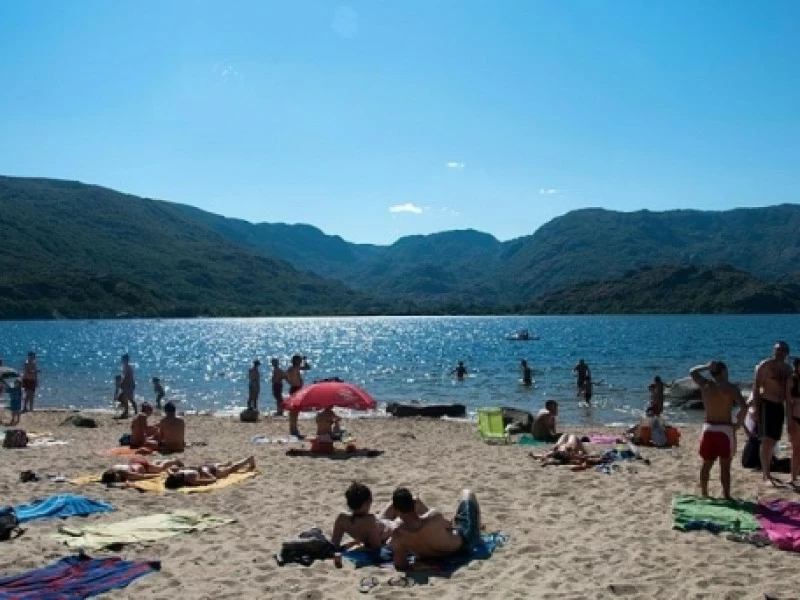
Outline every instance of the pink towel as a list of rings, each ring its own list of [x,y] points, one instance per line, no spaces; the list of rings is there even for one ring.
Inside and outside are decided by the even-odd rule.
[[[605,434],[590,434],[589,439],[590,443],[595,444],[614,444],[623,440],[617,436]]]
[[[761,501],[756,508],[756,517],[773,545],[783,550],[800,552],[800,503],[783,500],[775,501]]]

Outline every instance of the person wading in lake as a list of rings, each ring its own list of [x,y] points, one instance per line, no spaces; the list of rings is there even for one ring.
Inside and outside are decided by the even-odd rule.
[[[135,414],[139,414],[134,397],[135,384],[134,369],[130,362],[130,355],[126,353],[121,356],[122,370],[122,379],[120,385],[120,395],[123,406],[123,412],[120,418],[128,418],[129,414],[129,406],[132,406]]]
[[[588,364],[585,363],[584,359],[580,359],[573,369],[573,373],[577,378],[577,388],[579,392],[584,388],[584,384],[586,379],[591,373]]]
[[[253,365],[248,372],[248,396],[247,409],[256,411],[258,408],[258,400],[260,393],[260,361],[256,359],[253,361]]]
[[[303,386],[303,381],[302,372],[311,368],[307,361],[305,356],[293,355],[291,361],[291,366],[285,371],[285,378],[288,382],[290,386],[289,392],[290,396],[300,390]],[[298,419],[299,413],[295,410],[289,410],[289,417],[290,435],[301,437],[298,428]]]
[[[28,352],[27,359],[22,368],[22,387],[24,394],[22,412],[32,412],[34,404],[36,390],[38,385],[38,377],[39,371],[37,365],[35,351]]]
[[[752,394],[752,401],[755,408],[753,418],[759,426],[759,433],[761,437],[760,455],[763,475],[763,480],[776,485],[781,482],[772,477],[770,471],[772,458],[775,446],[780,439],[785,419],[787,396],[787,384],[792,372],[791,368],[785,362],[789,354],[789,347],[786,341],[780,340],[775,343],[773,356],[762,361],[756,366]]]
[[[522,379],[522,384],[526,386],[531,386],[533,381],[532,380],[532,370],[525,359],[522,359],[521,362],[520,367]]]
[[[280,368],[280,364],[278,358],[271,358],[272,373],[271,378],[272,394],[276,402],[277,413],[278,417],[283,415],[283,382],[286,377],[285,372]]]
[[[720,477],[724,498],[730,500],[731,496],[730,492],[731,478],[730,472],[731,462],[736,449],[735,430],[742,427],[747,411],[747,406],[738,387],[728,381],[728,372],[725,363],[718,361],[712,361],[706,365],[696,366],[690,370],[690,375],[701,391],[705,410],[699,449],[699,453],[703,460],[700,476],[701,495],[707,498],[710,471],[718,458],[720,463]],[[731,421],[731,412],[735,405],[739,407],[735,425]],[[711,376],[710,380],[702,375],[702,371],[708,371]]]

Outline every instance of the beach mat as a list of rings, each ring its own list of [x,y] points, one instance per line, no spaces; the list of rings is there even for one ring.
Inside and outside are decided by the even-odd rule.
[[[147,448],[140,448],[134,449],[127,446],[117,446],[103,451],[102,454],[108,456],[136,456],[149,455],[154,453],[154,450]]]
[[[129,561],[116,557],[94,558],[84,555],[62,558],[47,566],[18,574],[0,578],[0,600],[72,600],[96,596],[114,589],[124,588],[133,581],[160,569],[160,561]]]
[[[177,491],[188,494],[195,493],[203,493],[212,492],[216,490],[234,485],[256,476],[259,471],[248,471],[244,472],[236,472],[231,474],[227,477],[219,479],[213,484],[205,486],[187,486],[179,488]],[[130,482],[128,486],[143,492],[162,493],[168,491],[165,485],[167,476],[165,475],[152,479],[134,482]]]
[[[609,445],[621,443],[624,443],[624,440],[620,436],[604,434],[590,434],[588,437],[588,443],[596,445]]]
[[[422,561],[412,559],[414,566],[414,571],[425,571],[438,576],[448,577],[457,570],[473,560],[488,560],[497,548],[502,546],[510,539],[507,535],[499,532],[481,533],[481,540],[472,545],[466,553]],[[342,556],[352,563],[356,569],[369,566],[393,569],[392,556],[392,550],[388,545],[384,545],[378,550],[368,550],[360,547],[345,551]]]
[[[348,451],[344,449],[337,449],[333,452],[327,453],[321,452],[317,452],[307,449],[301,449],[293,448],[286,451],[284,455],[294,457],[301,457],[324,458],[336,460],[346,460],[354,458],[375,458],[385,453],[381,450],[359,449],[352,451]]]
[[[782,550],[798,552],[800,548],[800,503],[784,500],[762,501],[756,506],[756,518],[772,545]]]
[[[701,530],[707,530],[716,533],[726,532],[735,533],[753,533],[760,529],[760,525],[755,516],[757,506],[754,502],[745,500],[735,500],[729,501],[721,499],[705,498],[690,495],[678,494],[673,498],[672,507],[674,522],[674,528],[682,531]]]
[[[141,542],[155,541],[187,533],[207,530],[235,522],[230,518],[198,514],[191,511],[176,511],[172,513],[162,513],[144,516],[108,524],[78,527],[61,526],[58,533],[53,536],[56,540],[65,543],[68,547],[85,550],[94,550]]]
[[[33,501],[27,504],[22,504],[14,507],[15,514],[21,523],[40,519],[63,518],[74,516],[86,516],[90,514],[109,512],[115,510],[113,505],[77,495],[63,494]]]

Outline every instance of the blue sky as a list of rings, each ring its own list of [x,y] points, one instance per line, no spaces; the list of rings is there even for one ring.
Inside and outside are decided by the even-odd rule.
[[[620,210],[687,208],[718,209],[797,202],[800,180],[800,6],[799,2],[602,0],[528,1],[373,0],[347,3],[318,1],[250,2],[6,0],[0,3],[0,174],[75,179],[145,196],[191,204],[210,211],[254,221],[308,223],[353,242],[390,243],[402,235],[468,228],[489,232],[503,240],[531,233],[544,222],[573,209],[595,205]]]

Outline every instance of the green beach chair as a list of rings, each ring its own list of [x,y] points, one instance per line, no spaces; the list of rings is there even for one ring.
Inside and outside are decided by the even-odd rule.
[[[503,418],[503,414],[501,408],[480,408],[478,411],[478,418],[479,432],[482,439],[487,442],[495,442],[510,443],[510,436],[506,433]]]

